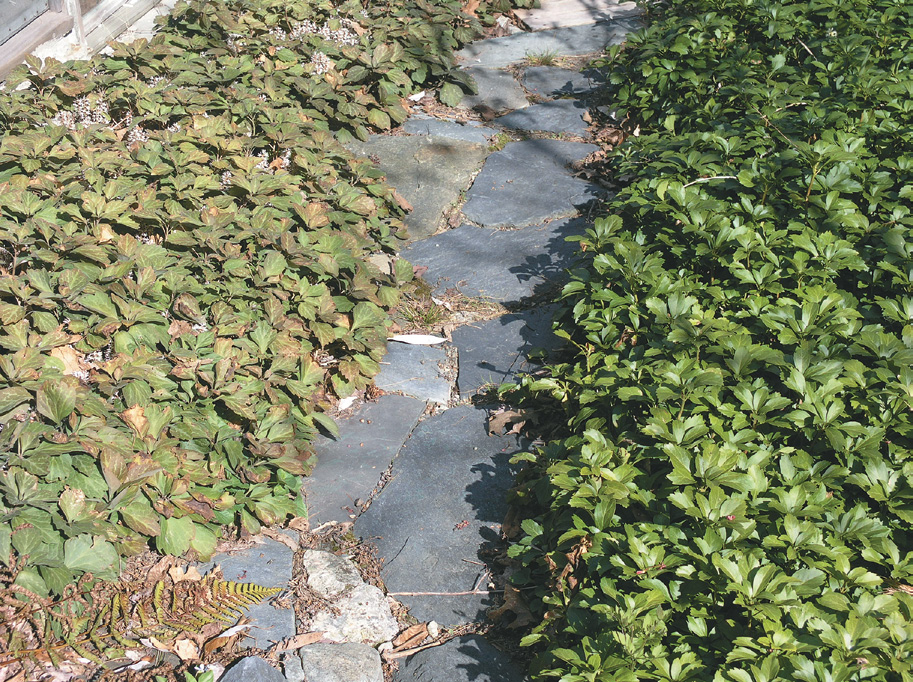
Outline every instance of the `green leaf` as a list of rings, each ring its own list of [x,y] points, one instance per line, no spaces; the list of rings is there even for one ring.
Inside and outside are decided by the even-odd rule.
[[[438,99],[444,104],[448,106],[455,107],[459,105],[463,98],[463,91],[461,87],[453,83],[445,83],[440,89]]]
[[[100,537],[84,534],[69,539],[64,544],[64,564],[67,568],[80,572],[90,572],[104,578],[116,576],[114,569],[119,563],[118,555],[113,545]]]
[[[39,387],[36,397],[36,408],[38,412],[49,419],[55,424],[59,424],[69,417],[75,409],[76,399],[76,387],[68,380],[46,381]]]
[[[161,532],[156,538],[156,547],[162,553],[180,557],[188,551],[195,536],[195,524],[189,517],[173,518],[167,519],[161,519]]]

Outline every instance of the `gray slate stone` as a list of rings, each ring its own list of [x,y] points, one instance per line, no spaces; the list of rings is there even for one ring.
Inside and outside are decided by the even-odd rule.
[[[595,70],[580,72],[549,66],[533,66],[525,69],[521,80],[524,87],[532,94],[544,97],[561,97],[585,94],[590,92],[603,82],[601,75]]]
[[[470,142],[483,145],[487,145],[492,137],[499,132],[491,128],[480,126],[473,126],[448,120],[429,118],[411,118],[403,123],[402,130],[412,135],[427,135]]]
[[[541,223],[547,220],[574,215],[593,200],[605,196],[605,191],[597,185],[573,176],[567,165],[599,149],[595,145],[557,140],[538,139],[510,143],[489,157],[467,194],[467,200],[462,212],[468,219],[485,227],[519,227]]]
[[[265,540],[239,552],[230,554],[218,554],[209,562],[200,567],[200,572],[205,573],[217,564],[221,566],[223,575],[226,580],[245,583],[252,582],[265,587],[286,587],[291,579],[293,554],[288,546],[270,539]],[[293,609],[278,609],[268,602],[261,602],[248,609],[247,614],[254,626],[247,631],[249,637],[243,640],[242,647],[266,649],[276,642],[296,634],[295,616]]]
[[[361,156],[376,156],[379,160],[379,167],[387,175],[387,179],[415,209],[404,220],[411,239],[420,239],[435,233],[439,227],[445,210],[457,201],[489,153],[486,145],[439,137],[374,135],[366,142],[358,141],[347,144],[350,151]]]
[[[310,589],[327,599],[332,599],[342,593],[364,583],[354,563],[344,557],[338,556],[326,551],[314,550],[304,550],[303,555],[303,564],[308,576],[307,584]]]
[[[393,678],[394,682],[522,682],[527,679],[521,665],[513,661],[507,654],[496,649],[480,635],[467,635],[450,640],[442,646],[420,652],[402,662],[399,670],[394,673]]]
[[[315,644],[300,648],[299,654],[306,682],[384,682],[380,655],[372,646],[350,643],[348,644]]]
[[[515,111],[496,119],[495,123],[509,129],[547,132],[564,133],[580,136],[586,136],[588,125],[584,120],[584,115],[587,111],[587,107],[579,100],[567,99],[561,99],[537,104],[520,111]]]
[[[390,392],[401,392],[419,399],[444,404],[449,403],[451,392],[451,382],[444,377],[441,369],[446,360],[446,351],[438,346],[429,346],[413,345],[396,342],[389,342],[387,348],[387,353],[381,363],[381,371],[375,378],[375,385],[382,390]]]
[[[576,262],[577,245],[565,241],[565,237],[584,234],[586,223],[581,219],[566,219],[510,231],[500,231],[466,225],[414,244],[400,254],[415,265],[429,267],[424,277],[441,294],[452,287],[468,297],[481,297],[500,302],[514,302],[530,297],[545,283],[564,280],[566,270]]]
[[[473,42],[462,49],[456,54],[464,67],[478,66],[491,67],[503,67],[523,60],[530,54],[552,53],[563,56],[588,54],[602,51],[606,46],[622,43],[626,35],[640,27],[640,23],[635,19],[623,19],[607,22],[541,31],[533,33],[523,33]]]
[[[532,9],[516,9],[516,16],[533,31],[588,24],[621,18],[638,16],[642,12],[635,2],[620,2],[616,0],[542,0],[539,7]]]
[[[355,532],[366,540],[375,542],[384,561],[382,576],[389,592],[431,591],[436,592],[467,591],[474,587],[480,567],[462,559],[477,561],[482,543],[496,541],[506,509],[506,492],[513,483],[513,472],[508,459],[521,448],[516,436],[488,437],[486,411],[470,406],[459,406],[432,417],[420,424],[394,463],[394,475],[381,494],[355,524]],[[401,596],[397,598],[411,608],[412,615],[422,621],[434,620],[444,625],[477,620],[493,602],[487,594],[455,597]]]
[[[264,659],[257,657],[246,657],[228,668],[220,678],[220,682],[286,682],[286,678],[279,671],[268,664]]]
[[[338,422],[339,438],[320,437],[313,445],[319,459],[312,475],[303,479],[309,518],[313,526],[330,521],[346,522],[351,520],[350,516],[358,511],[354,503],[356,499],[366,500],[411,432],[425,408],[424,402],[406,396],[384,395],[376,402],[366,402],[348,418]]]
[[[483,104],[497,112],[502,111],[520,109],[529,105],[525,91],[512,74],[504,70],[479,67],[465,69],[475,80],[478,90],[477,94],[465,96],[459,105],[469,109]]]
[[[398,625],[392,614],[386,597],[380,589],[372,585],[360,584],[342,596],[336,598],[333,604],[338,612],[322,611],[318,613],[311,619],[310,631],[325,633],[325,638],[337,642],[347,642],[376,644],[393,639],[398,632]]]
[[[466,397],[474,395],[483,386],[514,381],[519,374],[533,372],[540,364],[530,361],[529,354],[533,349],[541,349],[547,353],[560,346],[560,341],[551,330],[551,323],[556,311],[556,306],[544,306],[514,314],[505,315],[489,321],[461,326],[452,332],[452,339],[459,352],[459,373],[458,384],[461,396]]]
[[[300,658],[296,652],[284,654],[282,660],[282,666],[286,682],[306,682]]]

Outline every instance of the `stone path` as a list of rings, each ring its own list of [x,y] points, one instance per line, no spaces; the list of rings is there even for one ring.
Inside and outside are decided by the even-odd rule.
[[[620,41],[638,25],[634,3],[605,0],[543,0],[542,8],[518,13],[529,31],[473,43],[460,52],[460,59],[479,84],[479,95],[466,97],[461,106],[495,112],[488,123],[442,120],[417,112],[393,135],[378,135],[350,146],[355,152],[373,158],[414,210],[406,220],[411,240],[401,254],[418,267],[435,297],[505,304],[514,312],[456,327],[444,345],[426,346],[390,342],[376,385],[384,394],[376,401],[355,405],[340,423],[340,437],[321,439],[316,446],[319,462],[305,485],[311,525],[354,522],[354,533],[378,546],[384,584],[418,621],[450,627],[482,620],[498,599],[486,592],[490,549],[499,545],[507,492],[513,481],[512,455],[528,446],[516,436],[489,436],[487,410],[470,400],[484,387],[510,380],[537,367],[533,348],[554,351],[560,344],[550,330],[554,308],[540,303],[574,264],[576,244],[566,239],[586,230],[588,205],[604,196],[602,188],[575,176],[568,166],[598,149],[587,141],[587,94],[600,84],[598,74],[545,66],[523,66],[528,55],[586,55]],[[342,560],[307,559],[308,585],[315,592],[340,599],[336,613],[321,614],[320,628],[334,633],[333,642],[308,645],[284,658],[284,675],[248,658],[226,671],[226,681],[270,680],[292,682],[379,682],[379,656],[372,646],[392,638],[387,603],[375,588],[362,584]],[[394,682],[521,682],[525,669],[479,635],[466,635],[399,661]],[[272,539],[237,556],[218,558],[229,579],[252,579],[264,585],[285,585],[292,577],[291,551]],[[256,612],[253,644],[261,647],[296,633],[290,613],[268,607],[272,613]],[[346,608],[364,620],[347,621]],[[320,577],[329,569],[336,578]]]

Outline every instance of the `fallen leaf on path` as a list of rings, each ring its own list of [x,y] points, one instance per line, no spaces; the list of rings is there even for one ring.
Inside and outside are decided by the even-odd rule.
[[[499,620],[507,614],[514,613],[514,619],[507,627],[510,629],[515,629],[527,626],[536,620],[525,603],[519,591],[514,587],[506,584],[504,592],[504,601],[503,605],[489,612],[489,618],[493,620]]]
[[[185,569],[180,566],[174,566],[167,571],[173,582],[178,583],[186,581],[199,581],[203,578],[195,566],[189,566]]]
[[[291,529],[301,532],[306,532],[310,531],[310,524],[307,518],[301,517],[295,517],[288,524]]]
[[[529,419],[525,411],[509,410],[503,411],[492,415],[489,420],[489,436],[512,434],[518,434]]]
[[[404,334],[402,335],[395,335],[389,338],[389,340],[414,345],[434,345],[442,343],[446,341],[446,339],[441,337],[423,334]]]
[[[261,531],[263,535],[287,546],[294,552],[299,550],[299,545],[297,541],[284,534],[269,528],[263,528]]]
[[[311,632],[297,635],[286,639],[279,642],[270,649],[270,653],[280,653],[323,641],[326,634],[325,632]]]
[[[410,648],[419,645],[423,640],[429,636],[428,628],[426,623],[419,623],[408,628],[402,632],[393,639],[393,647],[398,650]]]
[[[215,651],[237,641],[242,633],[254,625],[250,623],[243,623],[235,626],[228,629],[206,642],[203,647],[204,654],[208,656]]]
[[[186,639],[180,639],[175,642],[173,649],[182,661],[187,661],[198,660],[200,656],[200,652],[198,647],[192,640],[184,638]]]

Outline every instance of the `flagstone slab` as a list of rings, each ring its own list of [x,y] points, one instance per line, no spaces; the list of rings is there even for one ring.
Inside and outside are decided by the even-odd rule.
[[[576,244],[565,241],[565,237],[584,234],[586,223],[581,219],[554,220],[544,225],[527,227],[519,230],[502,231],[465,225],[413,244],[400,254],[414,265],[429,267],[423,277],[440,294],[452,288],[466,296],[504,302],[520,301],[531,296],[546,283],[564,280],[566,270],[575,263]]]
[[[523,448],[516,436],[488,437],[486,411],[472,406],[460,406],[431,417],[421,423],[394,462],[392,478],[365,513],[355,521],[355,534],[377,545],[379,556],[384,559],[381,575],[389,593],[471,591],[476,584],[481,568],[478,563],[482,545],[497,540],[506,510],[506,493],[513,483],[514,471],[508,460]],[[444,626],[480,619],[493,601],[490,595],[462,596],[397,596],[420,621],[435,620]]]
[[[523,110],[515,111],[495,119],[495,123],[505,128],[517,130],[563,133],[582,137],[587,136],[588,123],[583,119],[588,109],[581,101],[573,99],[561,99],[533,105]]]
[[[425,135],[465,141],[487,146],[491,138],[498,134],[498,131],[492,128],[481,126],[475,126],[447,120],[430,118],[410,118],[402,124],[402,131],[414,135]]]
[[[615,21],[518,34],[473,42],[459,51],[457,55],[464,67],[482,66],[489,67],[502,67],[522,61],[529,55],[549,53],[558,56],[584,55],[602,51],[608,45],[621,44],[627,34],[639,28],[640,24],[636,19],[620,19]]]
[[[558,140],[537,139],[510,143],[490,156],[468,191],[463,213],[467,219],[482,226],[497,228],[535,225],[546,220],[574,215],[592,201],[605,195],[605,190],[595,184],[573,176],[568,165],[599,149],[596,145]]]
[[[426,405],[423,401],[401,395],[383,395],[375,402],[365,402],[347,418],[338,421],[339,433],[338,438],[320,437],[315,441],[314,448],[318,458],[316,467],[310,476],[304,478],[303,483],[309,518],[312,526],[332,521],[347,522],[359,511],[356,500],[366,501],[418,421]]]
[[[445,375],[447,357],[445,349],[439,346],[413,345],[395,342],[390,342],[387,347],[387,353],[381,363],[381,370],[375,378],[375,385],[384,391],[402,393],[412,397],[445,405],[450,401],[452,385]]]
[[[620,19],[638,17],[642,12],[635,2],[612,0],[541,0],[540,7],[533,9],[520,9],[515,11],[516,17],[532,31],[537,31],[604,22]]]
[[[458,386],[462,397],[469,397],[477,393],[481,387],[515,381],[519,374],[531,372],[541,366],[539,362],[530,359],[531,352],[540,349],[546,353],[550,353],[560,346],[560,341],[551,330],[552,320],[556,312],[556,306],[542,306],[518,313],[503,315],[492,320],[462,326],[452,331],[452,339],[459,351],[459,367]]]
[[[459,105],[469,109],[483,104],[497,112],[526,108],[529,104],[525,90],[511,73],[500,69],[474,67],[465,69],[475,80],[478,90],[478,94],[465,96]]]
[[[533,66],[525,69],[521,79],[522,84],[530,94],[542,97],[562,97],[585,94],[590,92],[600,85],[604,80],[600,73],[593,69],[588,70],[583,73],[557,67],[545,66]]]
[[[388,180],[413,207],[413,211],[407,215],[404,221],[411,239],[420,239],[435,233],[440,226],[444,212],[457,201],[489,153],[487,145],[436,136],[393,136],[373,135],[366,141],[355,141],[346,145],[355,155],[376,157],[379,167],[386,175]]]
[[[512,660],[508,654],[495,648],[481,635],[465,635],[453,639],[439,647],[422,651],[410,657],[403,659],[398,670],[393,673],[393,682],[522,682],[527,679],[524,666]]]

